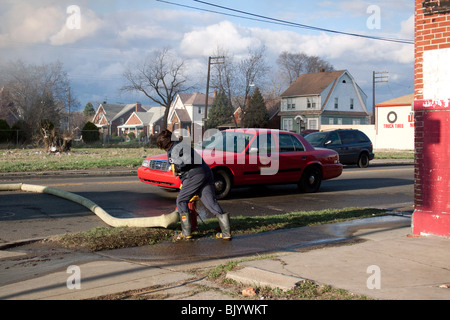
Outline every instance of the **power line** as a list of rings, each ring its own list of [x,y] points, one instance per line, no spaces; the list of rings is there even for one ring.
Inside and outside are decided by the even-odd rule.
[[[248,12],[214,4],[199,0],[192,0],[192,1],[222,9],[222,10],[226,10],[249,16],[249,17],[212,10],[186,5],[179,4],[164,0],[156,0],[159,2],[186,8],[229,16],[250,20],[286,26],[288,26],[306,29],[350,36],[376,40],[408,44],[414,44],[414,40],[380,37],[372,36],[329,29],[307,25],[274,18]]]

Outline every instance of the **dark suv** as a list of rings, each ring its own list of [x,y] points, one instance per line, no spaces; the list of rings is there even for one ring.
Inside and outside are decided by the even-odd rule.
[[[368,167],[369,161],[374,158],[372,142],[370,140],[364,133],[358,130],[350,129],[337,129],[339,130],[327,131],[323,131],[309,134],[305,138],[309,143],[315,147],[321,147],[336,150],[339,154],[340,162],[343,164],[356,164],[362,168]]]

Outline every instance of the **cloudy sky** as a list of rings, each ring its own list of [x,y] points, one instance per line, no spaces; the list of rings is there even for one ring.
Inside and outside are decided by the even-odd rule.
[[[410,0],[383,0],[375,1],[356,0],[320,1],[302,0],[206,0],[202,3],[194,0],[86,0],[82,1],[72,0],[0,0],[0,64],[20,59],[24,62],[38,64],[59,61],[63,63],[71,82],[71,88],[83,108],[87,102],[132,103],[138,101],[151,105],[149,100],[141,96],[121,93],[119,89],[125,84],[122,75],[127,66],[142,59],[155,49],[170,47],[187,60],[190,72],[199,83],[206,83],[197,90],[204,93],[206,85],[207,57],[213,54],[218,46],[238,57],[246,54],[249,47],[255,48],[265,44],[267,51],[267,63],[273,66],[281,51],[304,52],[310,55],[317,55],[328,61],[338,70],[348,69],[368,97],[369,107],[372,100],[372,72],[389,71],[389,82],[377,84],[376,103],[413,92],[414,44],[378,40],[347,35],[342,33],[356,34],[385,39],[413,40],[414,22],[414,3]],[[323,29],[319,30],[278,23],[269,23],[247,13]],[[217,5],[241,11],[232,11],[209,5],[205,3]]]

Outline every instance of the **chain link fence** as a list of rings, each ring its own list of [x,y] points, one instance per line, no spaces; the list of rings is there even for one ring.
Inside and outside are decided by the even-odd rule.
[[[118,135],[110,135],[100,132],[99,140],[94,142],[86,143],[83,139],[81,129],[80,131],[72,133],[72,146],[76,146],[80,147],[86,145],[86,146],[105,147],[156,147],[156,137],[148,136],[129,137],[126,135],[116,136]],[[26,132],[23,130],[10,129],[10,130],[0,130],[0,147],[14,146],[15,147],[33,143],[26,141]],[[96,130],[86,130],[94,132]]]

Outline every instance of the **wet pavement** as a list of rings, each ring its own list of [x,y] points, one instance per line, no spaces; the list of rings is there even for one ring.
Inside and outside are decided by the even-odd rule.
[[[105,251],[94,253],[63,249],[46,242],[37,242],[0,250],[0,299],[87,299],[110,298],[131,290],[139,290],[147,299],[170,300],[189,300],[201,305],[201,300],[214,300],[249,299],[240,295],[230,295],[229,288],[210,281],[203,274],[196,271],[214,268],[229,261],[237,261],[240,268],[227,273],[228,278],[253,286],[268,286],[285,290],[291,289],[306,279],[377,299],[393,299],[450,300],[450,254],[450,241],[442,237],[411,237],[411,215],[405,212],[389,215],[339,223],[270,232],[253,235],[235,236],[232,241],[226,242],[208,238],[202,238],[191,241],[167,242],[155,245]],[[69,288],[70,267],[79,268],[81,276],[80,289]],[[375,276],[379,276],[381,286],[373,288],[370,280]],[[378,274],[371,274],[372,267],[378,268]]]
[[[352,235],[365,229],[390,231],[410,229],[410,214],[397,214],[340,223],[298,228],[250,235],[235,236],[232,241],[220,241],[209,238],[201,238],[191,241],[167,242],[147,246],[110,250],[94,253],[64,249],[47,242],[37,242],[0,249],[0,299],[86,299],[154,286],[159,287],[165,285],[171,293],[163,296],[169,298],[192,299],[191,293],[187,296],[180,295],[179,290],[192,292],[193,288],[201,282],[203,287],[207,286],[214,295],[204,299],[230,299],[223,288],[219,288],[189,271],[199,269],[212,268],[231,260],[252,260],[256,257],[285,256],[344,245],[356,245],[366,240]],[[66,287],[67,269],[71,265],[80,266],[82,270],[84,287],[88,286],[89,290],[68,291]],[[273,264],[273,259],[268,258],[254,262],[259,267]],[[252,277],[262,273],[258,272],[252,272]],[[277,280],[279,287],[283,280]],[[271,276],[277,272],[270,271]]]
[[[356,220],[344,223],[322,225],[267,232],[250,235],[235,236],[232,241],[220,241],[210,238],[198,239],[193,241],[167,242],[158,245],[103,251],[101,255],[113,258],[159,264],[169,263],[173,265],[199,262],[210,259],[237,259],[246,256],[268,254],[275,252],[296,252],[302,249],[311,247],[334,244],[341,242],[356,241],[351,237],[353,232],[366,228],[375,228],[379,226],[393,228],[410,226],[410,216],[391,216],[379,217],[375,219],[368,219]]]

